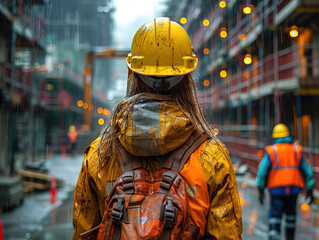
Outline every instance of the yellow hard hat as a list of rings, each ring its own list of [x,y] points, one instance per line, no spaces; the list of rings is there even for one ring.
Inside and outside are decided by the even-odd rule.
[[[278,138],[285,137],[290,135],[288,127],[284,124],[280,123],[281,124],[278,124],[274,127],[272,137],[274,138]]]
[[[74,125],[70,125],[69,127],[69,131],[75,131],[75,129],[76,129]]]
[[[128,55],[126,62],[129,69],[136,73],[143,75],[163,77],[168,76],[173,76],[184,75],[193,71],[196,67],[198,61],[193,51],[189,37],[185,30],[178,24],[172,21],[168,18],[156,18],[152,21],[145,24],[140,27],[135,34],[132,42],[131,51]]]

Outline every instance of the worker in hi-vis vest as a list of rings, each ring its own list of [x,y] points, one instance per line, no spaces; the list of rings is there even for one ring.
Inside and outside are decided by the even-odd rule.
[[[69,128],[68,135],[70,146],[70,150],[69,150],[71,154],[74,154],[77,142],[77,139],[78,133],[75,126],[73,125],[72,124]]]
[[[285,229],[286,239],[293,240],[295,234],[296,212],[296,204],[298,193],[305,188],[307,192],[306,199],[309,199],[309,204],[313,203],[313,190],[315,183],[313,172],[304,155],[303,154],[301,146],[292,143],[293,140],[286,125],[280,123],[274,127],[272,136],[274,139],[273,145],[267,146],[265,154],[259,165],[257,176],[257,186],[259,190],[259,200],[262,205],[264,201],[264,190],[267,186],[269,190],[271,201],[271,206],[269,212],[269,217],[268,221],[269,225],[269,233],[268,231],[269,240],[281,239],[280,237],[281,219],[283,214],[285,214]]]

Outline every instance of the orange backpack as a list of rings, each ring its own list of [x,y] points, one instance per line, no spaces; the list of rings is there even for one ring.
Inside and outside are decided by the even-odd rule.
[[[101,223],[98,227],[82,234],[80,239],[91,240],[104,240],[108,239],[113,240],[127,239],[131,240],[140,239],[164,240],[175,239],[197,239],[198,232],[190,226],[188,206],[189,199],[184,180],[179,174],[190,155],[209,137],[195,132],[190,137],[185,143],[176,150],[168,154],[160,169],[149,171],[144,169],[140,158],[133,157],[122,147],[120,151],[124,168],[124,173],[117,180],[114,187],[106,200],[105,212]]]

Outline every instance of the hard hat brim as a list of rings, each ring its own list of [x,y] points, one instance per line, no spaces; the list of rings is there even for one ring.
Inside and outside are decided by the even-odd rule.
[[[177,66],[173,68],[174,67],[164,66],[160,66],[156,67],[152,66],[144,66],[141,68],[132,68],[130,63],[127,60],[126,63],[127,65],[129,69],[130,69],[134,72],[142,75],[153,76],[165,77],[166,76],[172,76],[185,75],[192,72],[196,69],[197,65],[197,60],[196,58],[196,62],[193,68],[186,68],[182,66],[180,67]]]
[[[272,136],[272,138],[280,138],[289,136],[289,133],[273,133]]]

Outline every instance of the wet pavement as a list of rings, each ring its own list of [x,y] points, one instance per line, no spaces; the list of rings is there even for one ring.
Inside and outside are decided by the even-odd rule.
[[[83,158],[82,154],[73,158],[67,157],[62,158],[58,156],[50,158],[50,165],[51,172],[55,174],[57,178],[63,179],[65,183],[64,187],[58,189],[58,196],[60,201],[54,204],[48,202],[50,191],[40,192],[26,196],[23,205],[8,213],[1,214],[0,216],[3,222],[5,240],[71,240],[73,231],[72,224],[73,192],[80,169]],[[267,214],[269,206],[269,196],[267,195],[265,203],[262,207],[258,202],[258,196],[255,185],[255,181],[249,177],[237,176],[238,186],[242,205],[243,221],[243,239],[248,240],[266,240],[268,227],[267,220]],[[318,205],[313,204],[310,209],[301,211],[300,206],[303,202],[304,197],[300,196],[298,203],[298,216],[296,234],[296,240],[319,240],[319,209]]]
[[[266,197],[264,205],[260,205],[258,199],[258,192],[255,185],[255,181],[248,176],[237,176],[238,188],[242,207],[243,227],[243,233],[242,237],[246,240],[267,240],[268,222],[267,224],[268,219],[267,218],[269,207],[269,196],[266,190]],[[309,209],[306,207],[310,205],[304,205],[301,211],[301,206],[304,202],[304,196],[299,195],[298,199],[297,214],[297,223],[295,240],[319,240],[319,206],[313,203]],[[284,239],[284,217],[282,220],[282,239]]]
[[[73,196],[73,190],[69,195],[65,202],[60,206],[56,208],[52,208],[51,212],[42,220],[43,228],[39,231],[35,231],[29,239],[32,240],[65,240],[72,239],[73,230],[72,223],[72,218]]]
[[[30,239],[47,240],[55,239],[64,240],[71,239],[72,233],[73,231],[72,224],[73,193],[83,160],[83,155],[77,155],[73,157],[67,157],[54,156],[48,160],[50,172],[54,174],[56,178],[64,180],[64,186],[57,189],[59,201],[53,204],[49,203],[50,191],[35,192],[24,197],[24,202],[21,206],[14,209],[12,211],[0,214],[3,224],[4,239],[7,240],[32,240]]]

